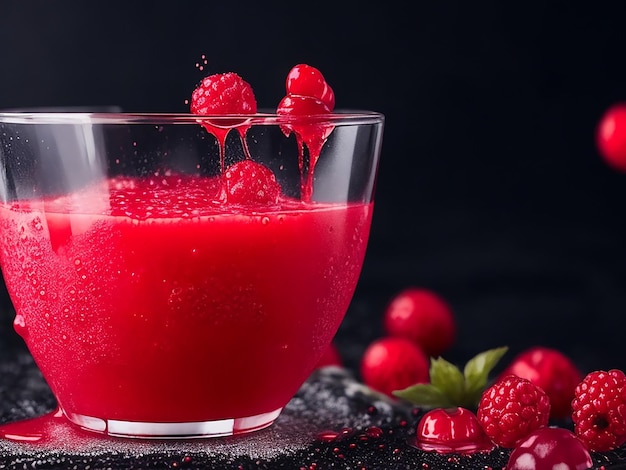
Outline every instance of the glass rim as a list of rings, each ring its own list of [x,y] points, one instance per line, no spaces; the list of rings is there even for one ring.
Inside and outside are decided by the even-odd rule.
[[[342,109],[327,114],[293,115],[280,115],[272,111],[265,112],[261,111],[254,114],[230,114],[200,115],[188,113],[132,112],[96,112],[74,111],[42,111],[26,110],[22,111],[14,109],[6,111],[0,111],[0,123],[15,124],[197,124],[201,124],[208,121],[213,125],[227,127],[232,127],[258,125],[278,125],[296,122],[304,122],[312,124],[329,124],[334,126],[368,124],[383,124],[385,118],[383,114],[375,111]]]

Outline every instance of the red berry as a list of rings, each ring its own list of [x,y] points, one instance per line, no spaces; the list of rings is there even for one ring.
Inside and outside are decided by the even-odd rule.
[[[593,462],[589,452],[581,441],[569,430],[561,428],[544,427],[529,434],[510,454],[506,470],[519,470],[540,469],[552,470],[556,469],[563,470],[587,470],[593,466]]]
[[[448,409],[438,408],[430,411],[424,415],[418,424],[417,429],[416,443],[417,447],[425,451],[435,451],[439,453],[455,453],[468,454],[476,452],[490,451],[495,447],[493,443],[487,436],[481,426],[475,414],[464,408],[458,407]]]
[[[277,109],[277,114],[289,117],[288,121],[281,125],[282,130],[287,137],[291,132],[295,132],[298,137],[307,144],[312,155],[318,156],[325,141],[332,131],[334,127],[328,123],[324,123],[314,117],[317,115],[330,113],[330,111],[324,103],[318,99],[313,97],[297,95],[287,95],[280,102]]]
[[[190,107],[192,113],[200,115],[223,114],[254,114],[257,110],[257,103],[251,86],[238,75],[232,72],[221,74],[216,74],[205,77],[193,92]]]
[[[410,288],[401,292],[394,298],[385,311],[383,322],[384,328],[388,335],[404,337],[418,344],[427,355],[436,357],[450,348],[456,337],[456,324],[450,306],[438,295],[425,289]]]
[[[288,94],[280,102],[277,108],[277,113],[281,115],[302,116],[307,116],[319,114],[326,114],[330,113],[329,108],[319,99],[314,97],[303,95],[298,95]]]
[[[316,98],[324,103],[330,112],[333,110],[335,105],[335,100],[334,93],[332,89],[325,80],[321,72],[314,67],[304,64],[298,64],[291,69],[287,76],[286,83],[286,90],[288,95],[298,95],[312,97]]]
[[[608,164],[614,168],[621,171],[626,171],[626,103],[619,103],[609,108],[600,119],[596,134],[596,140],[599,152]]]
[[[545,392],[528,380],[515,376],[508,376],[499,381],[483,392],[479,405],[477,415],[480,422],[487,435],[497,444],[503,447],[512,448],[530,433],[547,425],[550,412],[550,401]]]
[[[527,379],[544,390],[549,397],[551,406],[550,416],[555,419],[567,419],[571,414],[571,403],[574,397],[574,392],[577,385],[582,379],[582,374],[570,359],[558,350],[538,346],[526,350],[517,355],[500,376],[514,375]]]
[[[238,162],[227,168],[224,175],[227,202],[235,204],[276,204],[281,193],[281,188],[274,175],[270,169],[259,163],[247,159]]]
[[[399,390],[418,383],[427,383],[429,379],[429,361],[427,356],[412,342],[404,338],[385,337],[372,342],[364,352],[361,362],[361,375],[364,383],[372,388],[390,396],[394,390]]]
[[[587,446],[590,450],[599,451],[613,450],[626,442],[626,377],[622,371],[618,370],[609,371],[595,371],[588,374],[576,388],[575,397],[572,403],[574,428],[575,433]]]
[[[342,367],[342,362],[341,357],[336,347],[333,343],[330,343],[324,351],[324,352],[317,364],[315,368],[319,368],[327,366],[337,366]]]

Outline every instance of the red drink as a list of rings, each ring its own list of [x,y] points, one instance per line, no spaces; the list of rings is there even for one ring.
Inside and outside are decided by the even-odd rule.
[[[200,422],[249,417],[277,411],[287,403],[312,370],[340,324],[353,295],[363,261],[372,217],[372,204],[316,204],[282,199],[277,206],[243,207],[214,202],[219,191],[217,180],[209,178],[168,176],[163,178],[110,180],[96,187],[55,200],[0,205],[0,259],[6,283],[18,313],[15,323],[63,409],[72,420],[93,429],[114,434],[110,429],[100,429],[106,420],[158,423]],[[235,423],[233,432],[255,428],[254,420]]]

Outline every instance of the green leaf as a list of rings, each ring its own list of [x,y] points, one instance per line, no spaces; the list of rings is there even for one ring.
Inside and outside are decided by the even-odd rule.
[[[443,392],[433,385],[423,383],[425,384],[416,384],[401,390],[397,390],[392,392],[394,396],[402,399],[424,408],[445,408],[455,406],[455,405]]]
[[[457,366],[439,356],[438,358],[431,358],[430,377],[431,384],[447,396],[452,403],[456,404],[460,404],[464,401],[465,387],[465,379],[463,374]]]
[[[486,386],[489,375],[498,362],[508,351],[508,347],[502,347],[493,349],[480,353],[466,363],[464,370],[466,392],[471,400],[477,402]]]

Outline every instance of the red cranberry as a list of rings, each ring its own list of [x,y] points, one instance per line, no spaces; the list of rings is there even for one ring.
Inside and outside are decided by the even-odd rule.
[[[428,356],[437,357],[449,349],[456,339],[456,323],[451,308],[445,300],[435,293],[426,289],[418,288],[407,288],[395,296],[387,308],[384,315],[384,328],[388,335],[407,338],[419,345]]]
[[[429,359],[418,346],[405,338],[383,337],[372,342],[366,349],[361,359],[360,371],[364,383],[370,387],[389,396],[393,396],[392,391],[401,390],[418,383],[429,383]]]
[[[572,414],[571,403],[574,397],[574,392],[577,385],[583,378],[581,373],[572,361],[560,351],[549,348],[537,346],[527,349],[514,358],[510,364],[503,372],[500,377],[512,375],[527,379],[544,390],[550,399],[551,406],[550,416],[555,419],[566,419]]]
[[[567,470],[586,470],[594,466],[589,452],[581,441],[570,431],[564,428],[546,427],[530,433],[511,453],[506,470],[552,469]]]
[[[626,103],[618,103],[609,108],[602,117],[598,125],[596,139],[599,152],[608,164],[619,171],[626,171]]]

